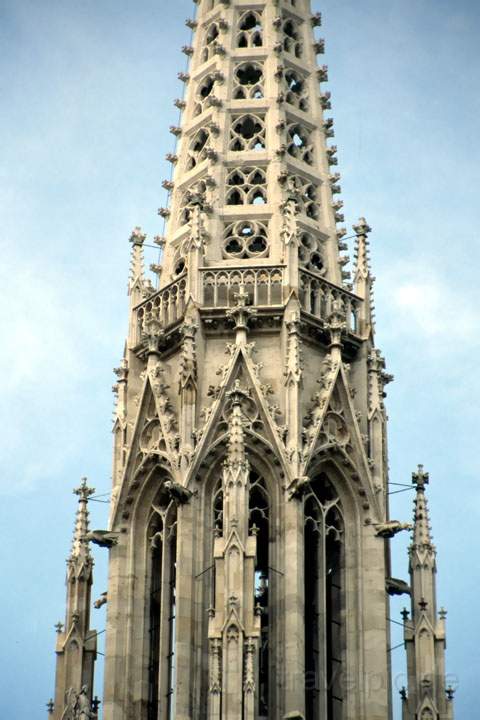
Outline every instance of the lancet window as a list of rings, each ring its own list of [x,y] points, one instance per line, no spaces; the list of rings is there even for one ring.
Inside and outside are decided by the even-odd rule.
[[[292,18],[287,18],[283,24],[283,46],[285,51],[290,53],[297,58],[301,58],[303,54],[303,45],[301,35],[300,23]]]
[[[153,504],[153,511],[148,530],[148,539],[151,550],[149,576],[149,630],[148,699],[148,720],[174,720],[175,714],[176,660],[175,634],[176,622],[176,506],[162,492],[156,503]]]
[[[266,148],[265,139],[265,127],[264,118],[256,115],[248,114],[238,117],[233,117],[232,121],[230,139],[230,149],[233,151],[260,151]]]
[[[323,473],[314,479],[304,500],[305,622],[305,694],[306,720],[340,720],[344,719],[343,704],[343,680],[345,645],[344,556],[344,524],[341,505],[336,489]]]
[[[209,131],[203,128],[202,128],[193,137],[189,145],[187,165],[186,169],[191,170],[208,157],[207,155],[209,136]]]
[[[299,239],[299,244],[298,253],[300,266],[308,270],[321,274],[325,273],[325,267],[323,258],[322,241],[316,236],[308,232],[301,232]]]
[[[261,47],[263,44],[263,39],[261,19],[261,14],[254,11],[247,11],[240,18],[238,25],[237,45],[239,48],[256,47]]]
[[[305,76],[298,72],[292,69],[287,69],[284,74],[284,85],[286,93],[285,98],[287,103],[303,111],[308,111],[309,107],[308,98],[308,90]]]
[[[287,146],[287,152],[293,157],[310,165],[313,165],[313,146],[311,140],[311,131],[304,126],[298,123],[294,123],[289,126],[287,132],[288,139]]]
[[[202,58],[203,62],[205,62],[215,55],[216,47],[218,39],[220,32],[217,23],[214,22],[209,25],[205,34],[205,38],[204,45],[202,52]]]
[[[263,68],[261,64],[252,62],[246,62],[237,66],[234,73],[234,88],[233,99],[260,99],[264,97],[264,83]]]
[[[259,258],[267,256],[269,250],[267,238],[267,228],[264,223],[249,221],[238,221],[227,226],[224,235],[223,253],[224,257],[241,259],[250,258]]]
[[[230,173],[227,179],[227,194],[226,201],[227,205],[265,204],[267,201],[266,178],[265,173],[262,169],[254,167],[238,167]]]

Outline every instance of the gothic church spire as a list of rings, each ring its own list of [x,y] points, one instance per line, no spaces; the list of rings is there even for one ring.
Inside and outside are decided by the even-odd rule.
[[[446,612],[442,609],[437,612],[436,589],[436,550],[432,540],[428,504],[425,491],[429,481],[429,475],[420,464],[417,471],[412,474],[412,481],[416,489],[413,533],[409,551],[411,587],[411,616],[404,610],[404,634],[407,653],[408,681],[408,694],[403,692],[403,720],[453,720],[453,691],[446,687],[445,666],[446,633],[445,626]]]

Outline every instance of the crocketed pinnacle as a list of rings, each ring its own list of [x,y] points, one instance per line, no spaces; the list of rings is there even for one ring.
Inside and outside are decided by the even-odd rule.
[[[70,560],[73,561],[85,560],[91,558],[89,546],[85,539],[89,529],[88,499],[96,491],[92,488],[88,487],[86,478],[82,478],[80,486],[72,491],[79,497],[74,532]]]
[[[412,542],[412,549],[434,549],[432,541],[427,498],[425,492],[425,487],[429,482],[429,474],[425,472],[422,465],[419,465],[417,471],[412,474],[412,482],[416,487],[416,497],[414,503],[414,528]]]
[[[356,289],[357,289],[360,281],[365,280],[370,276],[370,266],[368,248],[368,235],[371,231],[371,229],[363,216],[353,228],[356,235],[355,246],[355,267],[354,276]]]
[[[237,379],[232,389],[227,395],[232,404],[231,414],[229,424],[229,437],[227,455],[227,464],[231,467],[240,467],[245,465],[246,461],[245,442],[241,404],[243,399],[248,398],[247,393],[242,389]]]
[[[140,227],[135,227],[131,234],[130,241],[132,245],[129,290],[131,292],[136,283],[143,283],[145,270],[144,265],[144,256],[143,247],[146,237]]]

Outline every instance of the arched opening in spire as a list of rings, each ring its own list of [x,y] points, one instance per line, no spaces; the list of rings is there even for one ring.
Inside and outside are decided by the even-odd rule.
[[[308,111],[309,107],[308,98],[308,90],[306,78],[296,70],[288,69],[284,75],[284,85],[286,92],[285,98],[287,103],[304,111]]]
[[[237,45],[239,48],[260,47],[263,45],[263,37],[261,19],[261,14],[254,11],[246,11],[240,18],[238,26],[239,31],[237,37]]]
[[[203,62],[207,62],[210,58],[214,56],[215,52],[216,42],[219,36],[220,32],[217,24],[218,23],[214,22],[209,25],[205,34],[205,39],[201,57]]]
[[[261,116],[247,114],[242,116],[233,118],[232,121],[230,137],[230,149],[235,152],[256,151],[260,151],[266,149],[265,119]]]
[[[209,131],[202,128],[195,135],[190,142],[186,170],[191,170],[204,160],[205,160],[207,156],[206,152],[207,144],[209,140]]]
[[[345,643],[345,592],[344,569],[345,565],[344,526],[341,502],[334,486],[324,473],[315,476],[304,499],[305,625],[305,698],[306,720],[340,720],[344,719],[343,698],[343,682]]]
[[[267,200],[267,185],[265,172],[261,168],[249,167],[238,167],[230,173],[227,179],[227,187],[232,189],[227,190],[227,205],[265,204]]]
[[[238,65],[235,70],[234,77],[235,85],[233,95],[233,99],[260,99],[264,97],[263,76],[263,68],[261,64],[256,62],[248,62]]]
[[[300,23],[292,18],[288,18],[283,25],[283,46],[285,51],[293,55],[297,58],[301,58],[303,54],[303,45],[301,35]]]

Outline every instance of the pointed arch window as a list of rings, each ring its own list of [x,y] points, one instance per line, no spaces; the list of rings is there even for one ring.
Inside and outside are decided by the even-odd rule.
[[[261,116],[247,114],[239,117],[233,117],[232,122],[230,136],[230,150],[237,152],[254,151],[259,151],[264,150],[266,146],[265,133],[265,118]]]
[[[262,64],[255,62],[246,62],[237,66],[234,73],[234,85],[233,99],[260,99],[264,97],[264,81],[263,68]]]
[[[313,145],[311,136],[312,134],[310,130],[304,126],[298,123],[293,123],[288,127],[287,132],[288,141],[287,148],[287,152],[293,157],[310,165],[313,165]]]
[[[313,272],[323,275],[326,269],[324,260],[323,241],[320,237],[305,231],[300,234],[299,239],[298,254],[300,267],[302,267]]]
[[[218,85],[218,74],[207,74],[198,85],[196,94],[194,110],[194,115],[197,116],[203,113],[211,105],[219,102],[215,95],[215,92]]]
[[[284,74],[284,86],[286,93],[285,98],[287,103],[303,111],[308,111],[309,107],[309,97],[308,92],[307,79],[304,75],[297,71],[289,68]]]
[[[208,144],[210,137],[210,132],[202,127],[191,140],[189,144],[188,157],[186,168],[187,171],[191,170],[207,158],[208,154]]]
[[[227,176],[227,196],[226,201],[228,205],[265,204],[267,199],[266,186],[267,185],[265,173],[263,169],[256,167],[237,167]]]
[[[305,696],[306,720],[343,720],[343,682],[345,642],[344,577],[344,524],[340,500],[334,487],[323,473],[313,480],[304,499],[305,625]]]
[[[285,51],[292,54],[297,58],[301,58],[303,55],[303,46],[301,34],[301,27],[300,23],[292,18],[287,18],[283,24],[283,47]]]
[[[148,720],[175,720],[176,668],[176,577],[177,545],[176,530],[177,518],[176,507],[163,491],[152,507],[152,514],[148,530],[148,536],[151,552],[149,578],[149,630],[148,703],[147,716]]]
[[[237,45],[239,48],[260,47],[263,45],[263,38],[261,18],[261,14],[254,11],[246,11],[240,18],[238,25]]]
[[[218,25],[215,21],[209,25],[205,34],[204,46],[202,52],[202,61],[206,62],[215,55],[216,47],[220,33]]]

